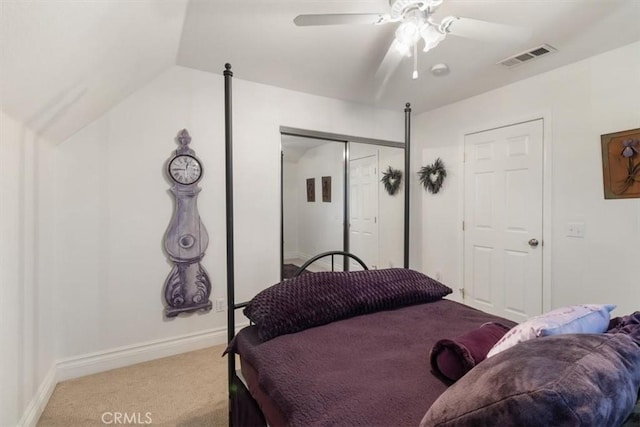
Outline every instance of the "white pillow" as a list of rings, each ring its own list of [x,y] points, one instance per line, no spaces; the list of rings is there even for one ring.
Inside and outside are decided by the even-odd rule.
[[[506,333],[491,349],[487,355],[488,358],[517,344],[537,337],[562,334],[577,333],[602,333],[606,331],[610,320],[610,312],[617,306],[613,305],[579,305],[563,307],[532,318],[516,326]]]

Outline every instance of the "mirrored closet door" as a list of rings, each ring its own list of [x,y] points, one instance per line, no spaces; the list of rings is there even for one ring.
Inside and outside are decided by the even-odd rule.
[[[404,150],[400,148],[369,144],[349,142],[348,185],[349,251],[360,257],[370,269],[401,267],[403,263],[404,247],[403,249],[404,192],[402,186],[398,186],[397,190],[391,194],[387,191],[383,182],[383,177],[389,170],[402,172],[404,168]],[[349,270],[358,270],[361,266],[352,260]]]
[[[404,178],[404,144],[390,141],[385,141],[285,128],[282,134],[282,178],[281,182],[282,210],[281,274],[284,279],[294,276],[302,264],[314,256],[324,252],[340,250],[350,252],[361,258],[370,269],[402,267],[404,254],[404,189],[401,183]],[[309,267],[309,271],[336,271],[361,269],[360,264],[341,256],[333,256],[316,261]],[[393,177],[390,182],[395,185],[395,191],[389,189],[389,178],[386,186],[383,178],[391,173]],[[402,179],[398,180],[398,174],[402,174]]]
[[[344,230],[345,196],[345,143],[293,136],[282,135],[282,231],[283,253],[283,276],[287,278],[309,259],[317,254],[334,250],[341,250],[345,247]],[[330,258],[320,260],[310,267],[310,271],[327,270],[343,270],[342,257],[334,259],[333,267]]]

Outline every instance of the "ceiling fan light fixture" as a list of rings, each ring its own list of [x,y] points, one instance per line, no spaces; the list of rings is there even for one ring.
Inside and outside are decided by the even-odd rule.
[[[408,9],[416,9],[422,11],[426,11],[432,13],[442,4],[444,0],[389,0],[391,8],[391,16],[399,18],[403,16]]]
[[[413,45],[414,63],[414,68],[412,76],[413,80],[418,79],[419,75],[418,74],[418,60],[417,47],[417,43]]]
[[[424,41],[425,45],[423,51],[426,52],[434,48],[445,38],[446,34],[441,32],[433,25],[426,23],[422,28],[420,34]]]
[[[420,38],[420,29],[421,23],[418,19],[414,18],[409,18],[399,26],[396,30],[395,35],[398,42],[408,46],[411,46],[417,42]]]
[[[410,57],[412,48],[420,39],[420,23],[418,19],[410,18],[401,24],[396,30],[395,34],[396,46],[396,50],[404,56]]]
[[[430,14],[434,13],[443,2],[443,0],[425,0],[420,7],[420,10],[425,11],[429,14]]]
[[[401,42],[396,39],[395,39],[391,48],[401,55],[405,57],[411,57],[411,46]]]
[[[531,31],[510,25],[494,23],[481,20],[454,16],[448,16],[436,21],[435,13],[445,0],[388,0],[390,7],[390,14],[372,13],[349,13],[302,15],[297,16],[293,22],[298,26],[310,26],[356,24],[370,24],[377,25],[391,23],[398,24],[395,33],[395,37],[381,62],[375,75],[384,85],[395,71],[404,57],[413,57],[414,68],[413,79],[418,77],[418,60],[417,49],[421,39],[424,43],[424,53],[436,48],[449,34],[459,37],[475,39],[490,42],[531,37]],[[431,70],[434,75],[445,75],[449,70],[445,67],[436,66]],[[511,57],[504,61],[511,61]]]
[[[448,16],[444,18],[443,18],[438,28],[439,32],[446,34],[450,32],[450,30],[451,24],[460,19],[459,17],[452,16]]]

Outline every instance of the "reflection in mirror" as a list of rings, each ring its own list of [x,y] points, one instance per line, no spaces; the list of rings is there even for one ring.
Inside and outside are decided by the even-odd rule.
[[[370,269],[402,267],[403,263],[404,223],[404,189],[402,184],[392,196],[387,192],[382,182],[383,172],[391,167],[402,172],[402,182],[404,178],[404,148],[349,142],[349,251],[360,257]],[[349,270],[361,270],[360,266],[352,260]]]
[[[305,261],[320,253],[344,248],[344,233],[345,143],[296,136],[282,135],[282,205],[283,260],[282,273],[283,279],[292,277]],[[309,267],[309,271],[317,271],[328,270],[341,271],[343,267],[342,257],[335,257],[332,264],[332,258],[325,258],[314,263]]]

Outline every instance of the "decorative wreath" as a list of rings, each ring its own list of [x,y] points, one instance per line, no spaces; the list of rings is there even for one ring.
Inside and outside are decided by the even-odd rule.
[[[448,172],[445,169],[444,164],[440,158],[437,158],[433,164],[422,167],[418,173],[420,182],[422,183],[425,189],[434,194],[438,193]]]
[[[393,169],[390,165],[387,170],[382,173],[383,177],[381,181],[384,185],[385,189],[389,195],[395,195],[399,190],[402,178],[402,171],[397,169]]]

